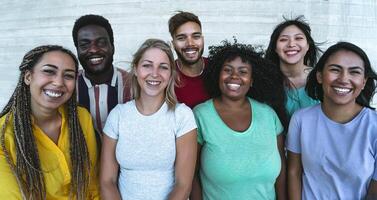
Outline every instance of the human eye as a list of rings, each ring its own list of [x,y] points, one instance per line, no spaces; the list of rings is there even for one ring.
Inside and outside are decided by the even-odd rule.
[[[84,41],[80,41],[78,45],[79,48],[83,50],[88,49],[89,48],[89,44],[91,43]]]
[[[187,38],[185,36],[181,35],[180,35],[176,37],[176,40],[179,41],[183,41]]]
[[[142,67],[147,68],[153,67],[151,66],[153,65],[149,63],[145,63],[141,65]]]
[[[97,42],[97,46],[100,47],[106,47],[108,43],[107,41],[108,40],[104,38],[100,38]]]
[[[329,70],[330,72],[339,73],[340,71],[340,69],[336,67],[330,67]]]
[[[65,75],[64,73],[64,78],[68,80],[72,80],[76,78],[76,77],[74,73],[66,73]]]
[[[45,67],[47,68],[43,68],[42,71],[44,74],[48,75],[52,75],[56,74],[56,70],[52,69],[53,68]]]
[[[231,73],[232,69],[229,67],[225,66],[224,68],[223,66],[223,71],[227,73]]]
[[[195,34],[194,33],[193,38],[197,40],[200,39],[201,39],[201,34]]]
[[[279,42],[283,42],[288,41],[288,38],[284,37],[282,37],[278,39]]]
[[[361,75],[362,74],[362,70],[356,69],[355,70],[351,70],[350,73],[350,74],[355,75]]]
[[[170,69],[169,65],[165,64],[161,65],[160,64],[160,68],[164,70],[169,70]]]

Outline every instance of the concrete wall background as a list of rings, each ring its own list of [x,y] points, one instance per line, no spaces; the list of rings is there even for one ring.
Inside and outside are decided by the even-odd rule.
[[[377,69],[377,0],[254,0],[250,1],[220,0],[194,0],[190,1],[182,0],[82,0],[68,0],[64,1],[50,0],[2,0],[0,26],[0,108],[1,110],[9,98],[16,84],[19,75],[18,68],[24,54],[35,46],[43,44],[57,44],[65,46],[75,52],[71,34],[74,21],[81,15],[92,13],[101,15],[108,18],[114,29],[115,47],[115,65],[126,68],[138,46],[146,39],[151,37],[163,39],[167,41],[171,40],[168,30],[167,21],[178,9],[192,12],[198,15],[202,22],[206,48],[210,45],[216,44],[225,39],[230,39],[234,36],[241,42],[256,44],[267,45],[271,33],[275,25],[283,20],[282,16],[289,16],[305,15],[312,28],[313,37],[318,42],[325,42],[321,49],[325,49],[340,40],[353,42],[363,48],[367,53],[375,69]]]

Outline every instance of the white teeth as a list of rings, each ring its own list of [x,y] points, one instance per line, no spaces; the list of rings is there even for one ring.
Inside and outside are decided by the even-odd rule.
[[[145,81],[149,84],[152,85],[156,86],[154,85],[158,85],[162,82],[158,81]]]
[[[351,89],[345,88],[334,87],[334,90],[338,93],[343,94],[348,93],[352,90]]]
[[[98,63],[102,61],[103,59],[103,57],[95,57],[97,58],[92,58],[88,59],[90,60],[90,62],[94,63]]]
[[[236,90],[241,87],[240,86],[239,84],[229,83],[227,85],[230,90]]]
[[[286,51],[286,54],[289,55],[293,55],[298,53],[298,51],[294,50],[296,51]]]
[[[44,92],[47,96],[56,98],[62,96],[63,93],[59,92],[55,92],[50,90],[45,90]]]

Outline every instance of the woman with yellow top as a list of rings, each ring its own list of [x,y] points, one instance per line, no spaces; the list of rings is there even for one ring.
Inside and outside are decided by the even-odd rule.
[[[95,136],[90,114],[84,109],[76,105],[75,88],[78,66],[77,58],[69,51],[60,46],[41,46],[32,50],[25,55],[19,68],[21,73],[16,89],[5,107],[0,114],[0,199],[30,199],[34,200],[51,199],[76,199],[80,200],[89,199],[99,199],[99,195],[97,183],[97,150]]]

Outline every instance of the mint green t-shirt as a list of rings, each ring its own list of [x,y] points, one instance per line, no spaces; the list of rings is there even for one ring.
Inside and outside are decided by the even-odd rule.
[[[305,90],[305,87],[301,87],[296,89],[292,88],[286,88],[285,93],[286,91],[287,99],[286,106],[285,106],[289,116],[290,118],[296,110],[318,104],[320,101],[312,99],[312,98],[308,96]]]
[[[274,185],[281,168],[281,162],[277,144],[277,136],[284,130],[274,110],[267,105],[260,103],[255,100],[249,98],[252,114],[252,121],[250,126],[245,132],[237,132],[228,127],[222,120],[216,111],[212,99],[209,100],[195,107],[194,112],[198,127],[198,143],[202,145],[201,152],[201,156],[200,177],[202,185],[203,199],[208,200],[236,200],[234,199],[247,200],[265,200],[275,199],[275,190]]]

